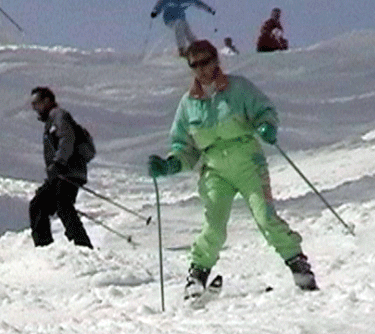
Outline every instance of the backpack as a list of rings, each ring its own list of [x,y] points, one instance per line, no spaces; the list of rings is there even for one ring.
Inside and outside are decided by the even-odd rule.
[[[87,163],[89,162],[95,157],[96,153],[96,149],[91,135],[87,129],[80,125],[81,124],[76,123],[76,131],[75,129],[76,137],[76,147],[75,149],[78,155]]]
[[[75,150],[74,154],[78,154],[86,163],[90,162],[96,155],[96,150],[93,139],[91,135],[87,129],[76,122],[70,114],[69,120],[73,126],[75,133],[76,138],[75,143]]]

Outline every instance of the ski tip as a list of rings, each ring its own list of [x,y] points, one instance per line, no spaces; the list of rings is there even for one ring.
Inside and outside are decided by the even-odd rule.
[[[210,285],[219,285],[221,286],[223,282],[223,279],[222,275],[217,275],[212,281]]]
[[[267,286],[264,291],[267,292],[273,291],[273,287],[271,286]]]
[[[208,286],[207,289],[213,291],[213,290],[217,290],[220,291],[223,284],[223,277],[221,275],[217,275],[211,282]]]

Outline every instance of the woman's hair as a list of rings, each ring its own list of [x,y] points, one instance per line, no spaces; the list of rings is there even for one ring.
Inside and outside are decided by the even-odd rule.
[[[191,55],[195,56],[197,54],[204,52],[208,52],[217,59],[218,57],[218,52],[216,48],[207,40],[200,40],[193,42],[188,48],[185,55],[188,57]]]

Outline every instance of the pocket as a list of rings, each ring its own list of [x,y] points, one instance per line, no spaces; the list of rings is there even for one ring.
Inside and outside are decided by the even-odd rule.
[[[189,126],[190,128],[194,128],[201,127],[203,122],[202,121],[201,119],[197,118],[191,118],[193,119],[189,119]]]
[[[194,136],[199,130],[202,126],[203,122],[201,119],[197,118],[191,118],[193,119],[189,119],[189,134],[193,135]]]
[[[204,163],[200,169],[199,176],[202,177],[207,169],[207,167]]]
[[[198,118],[193,118],[189,120],[189,124],[194,126],[198,126],[202,124],[202,120]]]

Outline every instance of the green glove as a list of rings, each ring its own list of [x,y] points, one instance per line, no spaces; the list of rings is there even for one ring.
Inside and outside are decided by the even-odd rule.
[[[156,155],[152,155],[149,157],[148,166],[148,174],[153,177],[164,176],[173,174],[177,173],[182,170],[182,165],[179,159],[176,158],[172,156],[167,159],[164,159]]]
[[[262,139],[266,142],[272,145],[276,143],[277,139],[277,132],[276,127],[269,123],[265,122],[266,123],[262,123],[258,128],[258,132]]]

